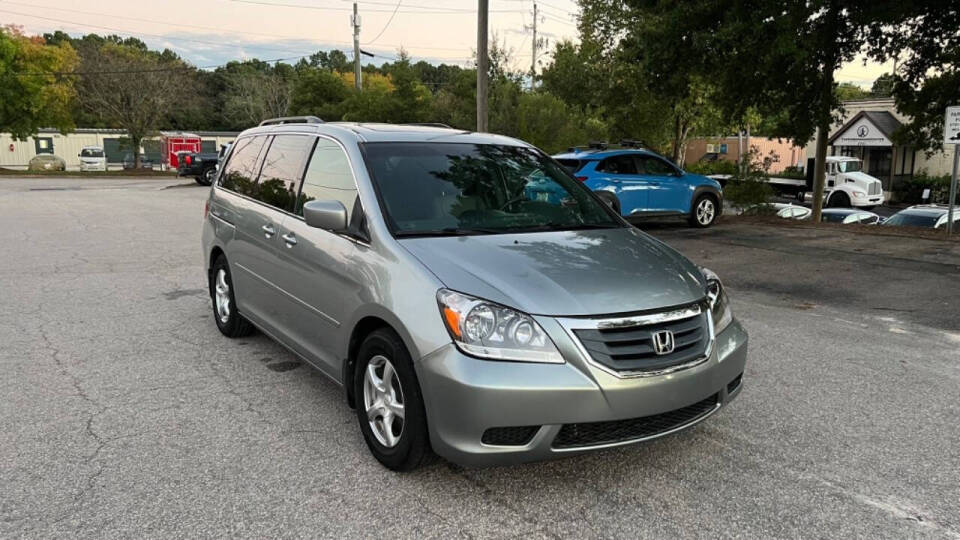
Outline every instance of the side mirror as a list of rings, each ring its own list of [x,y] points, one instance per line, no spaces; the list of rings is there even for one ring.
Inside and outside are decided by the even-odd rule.
[[[340,232],[347,229],[348,219],[346,208],[340,201],[332,200],[312,200],[303,205],[303,214],[306,224],[311,227],[324,229],[336,232]]]

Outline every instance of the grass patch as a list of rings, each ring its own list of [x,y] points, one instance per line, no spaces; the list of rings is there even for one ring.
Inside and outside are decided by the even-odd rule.
[[[110,177],[156,177],[171,178],[176,177],[176,171],[165,171],[138,169],[122,170],[94,171],[37,171],[17,170],[0,168],[0,176],[23,177],[68,177],[87,178]]]

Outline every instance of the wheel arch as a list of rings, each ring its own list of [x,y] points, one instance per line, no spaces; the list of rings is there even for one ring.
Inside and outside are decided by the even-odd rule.
[[[345,391],[347,403],[352,408],[357,405],[352,382],[355,374],[356,356],[364,339],[373,332],[383,328],[391,330],[399,336],[414,362],[419,358],[419,353],[409,333],[403,324],[385,310],[381,310],[371,306],[360,311],[355,317],[355,322],[349,325],[350,331],[343,349],[343,357],[341,371],[341,380]]]
[[[721,215],[723,211],[723,199],[722,192],[715,187],[710,185],[699,185],[694,190],[689,205],[689,214],[693,215],[695,210],[694,206],[698,198],[702,195],[706,194],[711,196],[716,204],[717,208],[717,216]]]

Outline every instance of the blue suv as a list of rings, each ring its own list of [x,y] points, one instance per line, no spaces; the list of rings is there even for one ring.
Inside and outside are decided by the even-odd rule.
[[[705,176],[687,173],[660,155],[646,149],[613,149],[594,148],[590,149],[572,149],[567,153],[552,156],[577,178],[624,217],[685,217],[693,227],[710,227],[722,211],[722,189],[720,183]]]

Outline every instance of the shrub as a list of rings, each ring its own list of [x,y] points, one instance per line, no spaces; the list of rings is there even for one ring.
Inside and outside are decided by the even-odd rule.
[[[922,195],[925,189],[931,189],[929,203],[948,204],[951,175],[931,176],[921,172],[910,179],[906,179],[896,182],[893,188],[893,198],[898,202],[904,204],[918,204],[923,202]],[[960,195],[955,202],[960,203]]]
[[[733,161],[719,160],[715,161],[700,161],[686,165],[686,171],[691,173],[704,175],[719,174],[731,175],[732,176],[737,174],[737,163]]]

